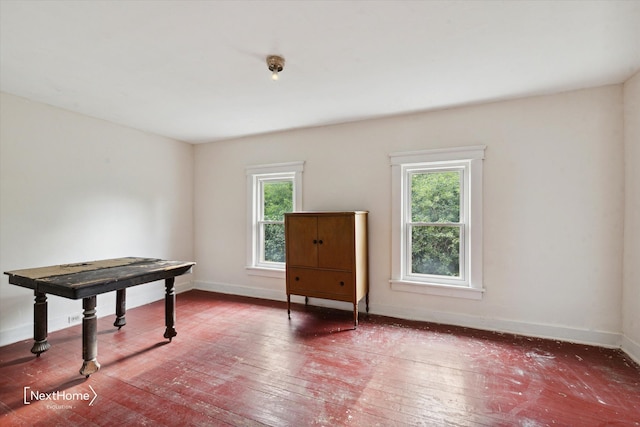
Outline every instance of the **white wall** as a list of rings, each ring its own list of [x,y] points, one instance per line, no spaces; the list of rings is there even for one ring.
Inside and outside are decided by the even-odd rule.
[[[624,334],[623,346],[636,354],[640,335],[638,269],[639,186],[638,75],[624,85],[625,110],[623,115],[623,87],[619,85],[554,95],[258,136],[194,146],[155,136],[1,93],[0,99],[0,271],[110,257],[142,256],[196,260],[195,277],[200,288],[278,299],[285,299],[284,280],[247,275],[245,268],[246,165],[305,160],[303,209],[363,209],[370,211],[371,309],[375,313],[615,346]],[[390,290],[390,171],[388,153],[399,151],[486,144],[484,228],[485,296],[478,301],[396,292]],[[32,337],[32,291],[9,285],[3,274],[0,283],[0,345]],[[67,326],[68,313],[81,313],[81,303],[50,296],[50,331]],[[162,287],[152,283],[129,291],[130,307],[162,298]],[[112,293],[98,298],[98,314],[103,315],[115,312]],[[622,316],[623,246],[627,249],[624,271],[624,325]],[[178,285],[187,288],[193,276],[182,276]],[[627,202],[625,219],[625,169]]]
[[[193,260],[193,145],[147,134],[3,93],[0,100],[0,271],[125,256],[138,256]],[[0,345],[33,337],[33,291],[8,284],[8,276],[2,275],[0,283]],[[49,296],[49,331],[68,326],[68,314],[82,314],[82,302]],[[147,284],[128,290],[128,306],[132,307],[162,298],[165,288],[156,284]],[[115,312],[115,293],[98,296],[98,316]],[[178,277],[176,283],[189,286],[192,275]]]
[[[251,137],[195,146],[195,249],[198,265],[195,275],[198,288],[278,299],[285,299],[284,280],[249,276],[245,270],[245,166],[250,165],[304,160],[303,209],[308,210],[370,210],[370,293],[372,313],[456,324],[616,346],[620,344],[621,321],[624,196],[622,86],[618,85],[588,90],[432,112]],[[390,152],[486,144],[484,195],[484,275],[486,292],[481,302],[400,292],[390,290],[390,175],[389,156]]]
[[[626,178],[625,205],[624,272],[623,301],[623,331],[624,335],[623,348],[640,364],[640,72],[624,84],[625,167]]]

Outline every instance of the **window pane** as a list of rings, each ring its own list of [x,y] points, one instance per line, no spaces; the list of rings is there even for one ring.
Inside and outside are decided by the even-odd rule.
[[[461,171],[447,171],[445,172],[439,172],[417,173],[411,175],[411,222],[460,222],[460,183]]]
[[[460,248],[460,227],[424,226],[413,226],[411,233],[411,272],[417,274],[424,274],[460,277],[460,264],[459,260]]]
[[[284,221],[284,213],[293,211],[293,181],[267,181],[263,183],[264,216],[263,220],[280,221]]]
[[[264,240],[264,261],[269,262],[285,262],[285,251],[284,224],[263,224]]]

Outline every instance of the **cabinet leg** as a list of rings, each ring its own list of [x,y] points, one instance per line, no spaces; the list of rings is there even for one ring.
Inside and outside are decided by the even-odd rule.
[[[308,304],[309,299],[308,296],[305,296],[305,305],[309,305]]]
[[[290,294],[287,294],[287,306],[288,318],[291,319],[290,312]]]
[[[354,329],[357,328],[358,324],[358,302],[355,302],[354,305]]]
[[[369,313],[369,295],[367,291],[365,298],[366,306],[366,312]]]
[[[126,312],[126,289],[121,289],[117,291],[116,300],[116,319],[113,325],[119,329],[126,324],[125,314]]]

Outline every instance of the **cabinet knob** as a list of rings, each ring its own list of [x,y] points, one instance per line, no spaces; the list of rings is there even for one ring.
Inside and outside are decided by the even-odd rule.
[[[341,281],[340,284],[340,286],[344,286],[344,281]]]
[[[319,240],[318,242],[319,244],[323,244],[323,240]]]
[[[313,244],[317,244],[318,241],[315,239],[313,240]]]
[[[295,277],[295,281],[299,281],[300,280],[299,277]]]

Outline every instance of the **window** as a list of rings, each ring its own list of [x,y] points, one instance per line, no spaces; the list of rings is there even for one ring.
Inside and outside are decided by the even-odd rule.
[[[485,146],[478,146],[391,154],[392,178],[392,288],[396,290],[475,299],[480,299],[482,294],[482,163]]]
[[[246,168],[248,201],[247,230],[247,267],[250,274],[263,275],[271,277],[284,277],[285,263],[284,222],[284,213],[295,211],[301,207],[301,195],[303,162],[255,166]]]

